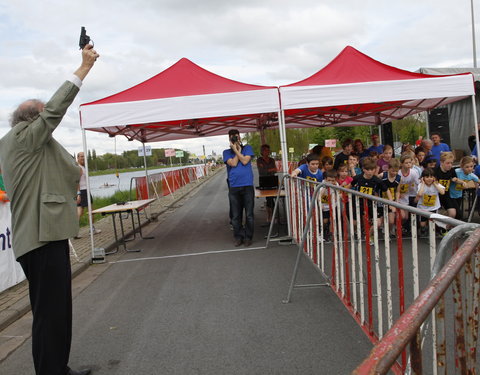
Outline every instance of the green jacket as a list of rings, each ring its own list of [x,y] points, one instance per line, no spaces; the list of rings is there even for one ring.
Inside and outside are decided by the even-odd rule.
[[[76,193],[80,175],[80,169],[71,155],[52,137],[52,133],[59,124],[80,88],[67,80],[46,104],[43,112],[33,122],[22,122],[13,127],[0,141],[0,162],[7,194],[11,201],[13,248],[16,258],[49,242],[71,238],[77,235],[79,227],[76,212]]]

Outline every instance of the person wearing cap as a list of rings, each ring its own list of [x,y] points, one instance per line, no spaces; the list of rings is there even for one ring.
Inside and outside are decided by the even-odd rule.
[[[253,148],[249,145],[242,145],[239,130],[233,129],[228,132],[230,148],[223,151],[223,160],[227,166],[227,170],[229,190],[229,198],[231,217],[231,223],[233,227],[234,237],[234,245],[237,247],[243,244],[248,247],[252,244],[254,229],[254,201],[255,197],[254,188],[254,179],[251,160],[254,155]],[[245,210],[245,226],[243,226],[243,213]]]

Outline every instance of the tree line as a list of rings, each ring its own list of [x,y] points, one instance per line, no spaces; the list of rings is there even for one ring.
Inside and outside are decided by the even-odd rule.
[[[89,170],[95,171],[99,171],[111,169],[140,168],[144,167],[144,156],[138,156],[138,150],[124,151],[120,154],[107,153],[102,155],[97,155],[95,149],[93,149],[88,151],[87,156],[88,160]],[[186,164],[190,162],[190,154],[188,151],[180,150],[175,151],[183,151],[184,156],[179,158],[175,157],[165,157],[165,149],[162,148],[158,149],[152,149],[152,155],[146,157],[147,167],[163,166],[170,165]]]
[[[293,159],[298,160],[309,151],[309,144],[316,144],[325,145],[325,140],[330,139],[337,139],[337,147],[340,147],[342,142],[349,137],[351,140],[360,139],[368,147],[371,143],[370,136],[374,133],[378,133],[378,126],[354,126],[352,127],[318,127],[294,129],[286,129],[286,135],[288,148],[294,148]],[[415,144],[419,136],[426,136],[426,123],[423,115],[416,115],[392,122],[392,128],[394,136],[394,142]],[[276,153],[279,158],[280,142],[279,129],[265,130],[266,143],[270,145],[271,151]],[[245,142],[251,145],[256,155],[260,155],[261,138],[258,132],[247,133],[244,138]],[[291,155],[289,152],[289,159]]]

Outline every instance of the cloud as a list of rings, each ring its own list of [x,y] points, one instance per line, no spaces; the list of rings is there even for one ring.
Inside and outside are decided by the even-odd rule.
[[[41,2],[30,0],[15,1],[0,0],[0,113],[0,136],[9,130],[8,117],[14,107],[27,98],[36,97],[47,100],[61,83],[80,63],[80,54],[77,46],[80,26],[85,26],[101,56],[96,65],[85,81],[81,91],[55,135],[73,153],[82,148],[82,135],[79,127],[78,106],[128,88],[145,80],[165,69],[184,56],[203,67],[228,78],[254,84],[277,85],[295,82],[313,74],[332,59],[347,45],[351,45],[378,60],[404,69],[415,70],[422,66],[472,66],[472,52],[469,3],[440,0],[389,2],[377,0],[352,1],[276,0],[241,0],[235,1],[213,0],[139,0],[135,1],[117,0],[71,2],[48,0]],[[203,153],[203,144],[209,154],[210,148],[221,151],[226,145],[222,137],[164,143],[174,147],[190,149],[197,153]],[[112,152],[115,142],[104,134],[88,132],[89,145],[99,153]],[[140,144],[117,138],[117,149],[136,149]]]

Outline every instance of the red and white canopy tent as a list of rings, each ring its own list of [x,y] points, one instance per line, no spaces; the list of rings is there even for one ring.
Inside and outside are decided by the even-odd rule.
[[[278,88],[246,84],[222,77],[200,67],[184,57],[175,64],[153,77],[139,84],[121,92],[93,102],[82,104],[80,108],[80,121],[82,129],[84,153],[88,152],[85,131],[89,130],[108,133],[112,137],[123,134],[130,140],[137,140],[143,143],[191,138],[205,136],[226,135],[230,129],[236,128],[241,132],[257,131],[278,126],[278,119],[280,115],[280,106]],[[86,159],[87,189],[91,190],[88,183],[88,162]],[[91,235],[92,257],[94,250],[93,234]],[[89,215],[91,215],[91,204],[89,200]]]
[[[320,71],[301,81],[280,87],[280,93],[283,119],[282,124],[286,127],[379,125],[440,106],[448,104],[474,95],[474,81],[471,73],[446,76],[436,76],[410,72],[387,65],[373,59],[348,45],[342,52]],[[472,122],[475,130],[477,121],[476,117]],[[476,105],[473,99],[471,104]]]
[[[96,101],[80,105],[81,125],[83,129],[105,132],[112,136],[121,135],[144,142],[151,142],[173,140],[204,136],[222,135],[228,133],[229,128],[237,128],[242,132],[255,131],[261,128],[268,128],[278,124],[279,99],[277,87],[267,87],[242,83],[222,77],[200,67],[183,57],[175,64],[153,77],[124,91]]]

